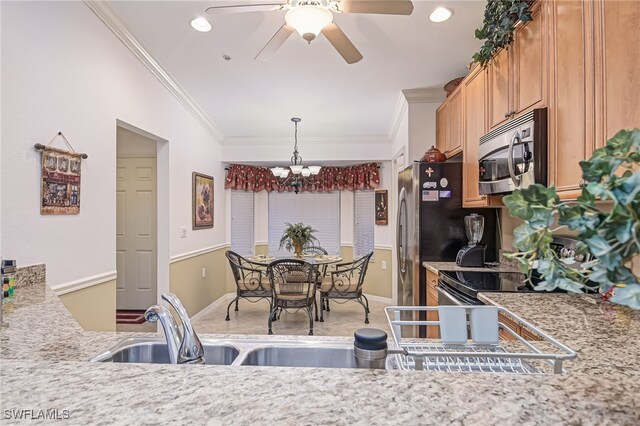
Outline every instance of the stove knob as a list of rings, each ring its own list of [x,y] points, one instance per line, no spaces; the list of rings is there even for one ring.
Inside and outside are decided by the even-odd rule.
[[[575,250],[571,249],[573,250],[568,250],[568,257],[574,257],[575,255]]]
[[[585,255],[583,254],[578,254],[575,256],[575,260],[578,262],[580,262],[584,261],[585,257]]]
[[[560,252],[560,258],[564,258],[568,257],[569,250],[566,248],[562,248]]]

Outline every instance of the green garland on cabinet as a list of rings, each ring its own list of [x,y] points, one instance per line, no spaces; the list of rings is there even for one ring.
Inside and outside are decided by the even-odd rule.
[[[514,41],[515,26],[520,21],[527,22],[532,20],[532,16],[529,10],[529,5],[533,2],[530,0],[488,0],[484,15],[483,26],[475,30],[475,37],[480,40],[485,40],[479,51],[473,55],[473,61],[478,63],[484,68],[499,49],[505,48]]]

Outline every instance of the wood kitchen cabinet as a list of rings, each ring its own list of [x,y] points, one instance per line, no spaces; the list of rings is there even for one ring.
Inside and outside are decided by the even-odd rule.
[[[445,102],[440,107],[436,112],[436,147],[449,158],[462,152],[463,130],[463,117],[462,92],[460,86],[453,91]]]
[[[549,149],[548,165],[549,171],[549,185],[557,186],[560,199],[574,199],[581,193],[582,175],[578,162],[589,158],[594,150],[604,145],[608,139],[624,128],[640,127],[640,97],[637,92],[640,87],[640,32],[637,27],[640,20],[640,1],[572,0],[552,0],[547,2],[550,40],[548,137]]]
[[[526,328],[515,322],[508,317],[501,313],[498,313],[498,321],[506,326],[522,337],[524,339],[528,341],[540,341],[543,339],[536,334],[530,331]],[[503,340],[515,340],[516,338],[507,331],[506,331],[501,328],[499,331],[499,338]]]
[[[594,61],[593,2],[589,0],[580,1],[570,0],[554,0],[547,2],[549,19],[550,51],[549,81],[550,85],[548,117],[548,184],[557,187],[560,198],[567,199],[576,198],[580,193],[581,172],[579,161],[589,158],[595,147],[594,132],[595,128],[594,113]]]
[[[640,1],[628,1],[592,0],[594,5],[595,37],[595,117],[595,148],[601,147],[620,130],[640,127]]]
[[[432,270],[427,269],[427,306],[438,306],[438,296],[436,287],[438,283],[438,274],[431,271]],[[435,326],[427,326],[427,338],[439,338],[439,327]],[[439,317],[437,311],[427,311],[427,321],[438,321]]]
[[[545,106],[547,99],[547,21],[546,2],[539,1],[530,6],[533,20],[519,25],[516,29],[512,45],[496,54],[488,68],[489,78],[488,82],[489,112],[489,126],[491,130],[509,120],[519,116],[533,109]]]
[[[463,197],[463,207],[488,207],[487,197],[479,194],[479,138],[486,133],[487,126],[486,91],[487,70],[477,65],[468,77],[462,82],[463,112]]]

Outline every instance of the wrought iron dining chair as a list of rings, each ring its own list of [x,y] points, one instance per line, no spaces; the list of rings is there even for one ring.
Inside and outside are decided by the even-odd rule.
[[[302,256],[306,255],[325,256],[329,253],[323,248],[319,246],[309,246],[303,247]],[[317,269],[316,283],[318,287],[321,285],[326,275],[327,268],[327,264],[316,265]]]
[[[349,300],[354,300],[363,306],[365,313],[365,324],[369,323],[368,313],[369,313],[368,301],[362,290],[368,265],[373,253],[372,252],[354,261],[335,265],[335,270],[329,272],[330,280],[322,284],[320,288],[320,304],[323,308],[326,302],[326,310],[329,311],[328,303],[330,299],[343,301],[338,303],[345,303]],[[323,309],[320,312],[320,322],[324,322],[323,315]]]
[[[229,309],[235,302],[235,311],[239,311],[238,304],[240,298],[244,298],[253,303],[263,299],[268,299],[270,303],[270,312],[272,304],[271,296],[272,296],[270,281],[268,277],[266,269],[251,263],[240,255],[228,249],[225,254],[229,262],[234,278],[236,285],[236,297],[228,304],[225,321],[230,321]]]
[[[302,309],[306,310],[309,318],[309,335],[313,335],[313,325],[314,319],[312,315],[312,308],[315,308],[315,316],[317,321],[316,288],[316,283],[315,283],[317,271],[314,265],[308,263],[301,260],[293,259],[281,259],[271,263],[267,269],[270,281],[272,292],[272,304],[270,314],[268,320],[268,335],[273,334],[272,327],[273,320],[278,319],[282,310],[293,309],[299,310]]]

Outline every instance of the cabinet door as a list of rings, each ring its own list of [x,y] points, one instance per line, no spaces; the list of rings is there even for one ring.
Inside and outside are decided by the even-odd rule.
[[[509,50],[501,50],[493,59],[488,67],[489,79],[489,121],[491,130],[504,122],[509,118],[510,106],[510,81]]]
[[[479,168],[478,157],[480,137],[486,133],[486,70],[478,66],[474,70],[463,82],[463,112],[464,116],[463,181],[463,207],[487,206],[486,197],[479,194]]]
[[[446,148],[447,157],[454,156],[462,151],[463,130],[463,110],[462,87],[458,87],[450,96],[446,103],[450,104],[447,107],[448,128]]]
[[[593,110],[594,86],[592,50],[592,1],[555,0],[548,3],[549,10],[550,48],[550,87],[548,117],[548,162],[549,184],[557,187],[560,197],[564,199],[575,198],[580,192],[581,170],[578,162],[589,158],[593,149],[593,133],[594,129]]]
[[[515,34],[511,60],[513,71],[513,103],[511,111],[515,116],[520,114],[545,105],[546,101],[547,39],[546,8],[541,5],[545,2],[538,2],[533,5],[532,12],[532,20],[517,28]]]
[[[438,299],[436,287],[438,280],[437,274],[436,274],[429,270],[427,270],[427,306],[438,306]],[[439,338],[439,327],[435,326],[427,326],[427,338]],[[427,321],[437,321],[439,317],[437,311],[427,311]]]
[[[618,1],[600,0],[595,2],[596,10],[596,82],[596,130],[595,147],[601,147],[620,130],[640,127],[640,1]]]
[[[436,112],[436,148],[444,153],[447,149],[447,135],[449,130],[448,127],[448,122],[447,109],[449,104],[446,100],[438,109]]]

